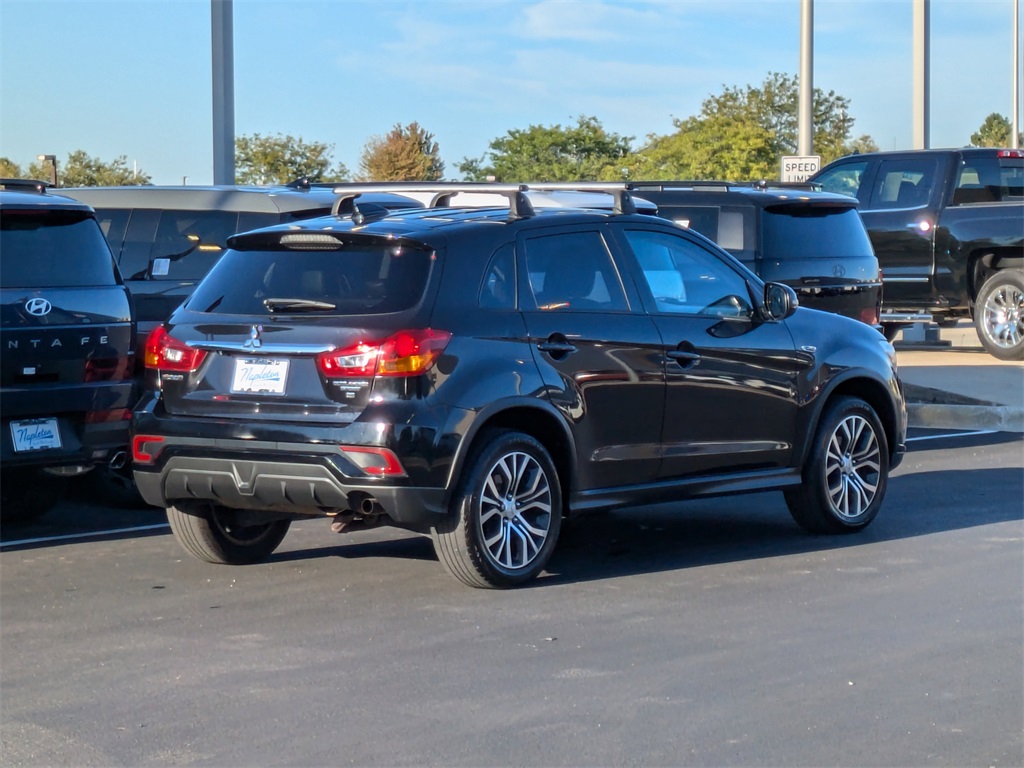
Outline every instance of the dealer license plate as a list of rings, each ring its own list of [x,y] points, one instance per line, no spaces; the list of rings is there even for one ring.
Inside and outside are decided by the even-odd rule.
[[[25,452],[57,448],[62,448],[57,420],[53,417],[29,420],[12,421],[10,425],[12,434],[14,448],[15,452]]]
[[[231,393],[278,395],[283,395],[285,391],[289,360],[280,359],[251,358],[236,358],[231,388]]]

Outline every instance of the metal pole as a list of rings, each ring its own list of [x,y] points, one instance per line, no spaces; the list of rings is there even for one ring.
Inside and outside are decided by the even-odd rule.
[[[930,147],[929,130],[929,98],[930,40],[929,36],[930,18],[930,0],[914,0],[913,9],[913,149],[926,149]]]
[[[800,55],[798,130],[798,143],[797,154],[801,156],[813,155],[813,0],[801,0]]]
[[[1020,125],[1019,121],[1020,101],[1020,69],[1021,65],[1020,58],[1019,17],[1019,0],[1014,0],[1013,11],[1013,31],[1012,35],[1013,43],[1013,65],[1012,84],[1013,90],[1010,147],[1015,149],[1019,147],[1019,142]]]
[[[233,59],[233,0],[211,0],[211,16],[213,131],[213,184],[235,184],[234,146]]]

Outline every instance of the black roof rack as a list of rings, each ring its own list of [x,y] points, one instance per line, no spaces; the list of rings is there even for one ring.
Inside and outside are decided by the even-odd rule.
[[[0,178],[0,188],[6,190],[45,193],[47,189],[54,186],[52,183],[38,180],[28,179]]]
[[[635,214],[637,210],[626,183],[610,182],[553,182],[506,184],[491,182],[385,182],[381,183],[343,183],[335,186],[334,192],[340,196],[331,210],[334,215],[353,213],[357,207],[354,201],[363,193],[433,193],[428,207],[449,207],[454,196],[462,192],[471,192],[501,194],[508,198],[512,218],[527,218],[535,215],[534,207],[524,193],[530,191],[567,191],[602,192],[610,194],[614,199],[612,211],[616,214]]]

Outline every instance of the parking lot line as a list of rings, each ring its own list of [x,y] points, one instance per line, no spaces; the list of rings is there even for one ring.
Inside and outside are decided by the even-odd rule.
[[[169,528],[168,523],[150,525],[71,534],[35,538],[12,541],[0,542],[0,548],[77,539],[97,537]]]

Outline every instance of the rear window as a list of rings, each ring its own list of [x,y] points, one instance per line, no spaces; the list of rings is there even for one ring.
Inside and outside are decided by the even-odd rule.
[[[874,255],[869,238],[857,210],[853,208],[784,206],[766,208],[762,220],[763,259],[788,259],[827,258]]]
[[[196,289],[187,305],[190,310],[223,314],[269,315],[304,313],[353,315],[393,313],[411,308],[421,300],[427,286],[434,257],[432,251],[407,245],[388,244],[367,246],[350,245],[338,250],[312,250],[228,251]]]
[[[953,205],[1007,201],[1018,201],[1024,199],[1024,158],[1002,158],[994,156],[972,157],[961,165],[952,201]]]
[[[684,206],[670,205],[659,206],[659,214],[686,228],[696,231],[715,242],[720,246],[736,255],[753,249],[752,209],[726,206]]]
[[[50,210],[5,210],[0,213],[0,285],[5,288],[30,288],[108,286],[117,284],[118,280],[110,250],[96,221],[91,214],[78,211]]]

